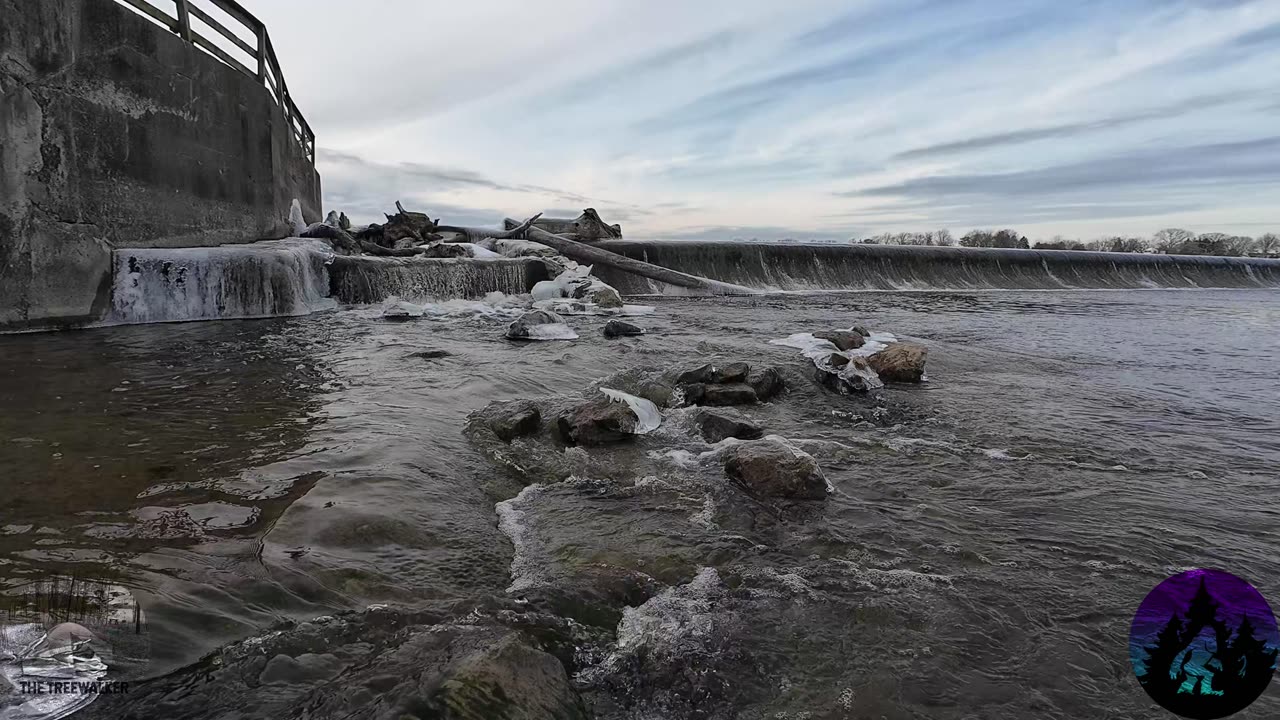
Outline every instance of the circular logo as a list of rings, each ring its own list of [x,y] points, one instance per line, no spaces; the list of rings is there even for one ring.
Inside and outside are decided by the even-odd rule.
[[[1206,720],[1226,717],[1247,707],[1261,695],[1272,678],[1280,651],[1280,632],[1270,606],[1252,585],[1230,573],[1209,569],[1195,569],[1170,577],[1155,587],[1141,603],[1132,623],[1129,642],[1130,658],[1135,675],[1149,696],[1167,710],[1182,717]]]

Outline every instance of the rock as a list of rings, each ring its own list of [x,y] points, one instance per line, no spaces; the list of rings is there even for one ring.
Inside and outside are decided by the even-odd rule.
[[[745,383],[731,383],[727,384],[696,384],[686,387],[686,397],[691,404],[715,406],[725,406],[751,404],[758,402],[758,396],[752,386]]]
[[[440,685],[432,699],[443,713],[419,715],[450,720],[540,720],[544,719],[585,720],[590,717],[560,661],[550,654],[530,647],[512,635],[463,659]]]
[[[516,438],[537,433],[541,422],[541,412],[536,404],[527,400],[494,403],[484,409],[481,413],[490,429],[503,441],[510,442]]]
[[[613,287],[594,279],[590,282],[577,284],[572,293],[572,297],[593,303],[602,308],[621,308],[624,304],[619,293]]]
[[[870,333],[866,327],[859,325],[854,325],[850,330],[864,337],[869,337]]]
[[[859,348],[863,346],[865,342],[864,336],[858,332],[850,331],[827,331],[823,332],[814,333],[814,338],[824,339],[830,341],[841,351],[846,351]]]
[[[453,355],[447,351],[436,349],[413,352],[407,357],[427,360],[447,357]]]
[[[827,496],[827,481],[814,458],[777,440],[771,438],[746,442],[729,449],[725,454],[724,470],[727,476],[753,496],[759,498],[777,498],[819,500]]]
[[[545,310],[535,310],[526,313],[509,326],[505,336],[511,339],[530,340],[571,339],[578,337],[558,314]]]
[[[580,405],[561,414],[557,419],[557,428],[561,439],[567,444],[591,446],[615,443],[630,439],[639,419],[625,403],[613,402],[606,398],[600,398]]]
[[[708,364],[694,369],[685,371],[678,376],[676,381],[678,385],[701,384],[712,383],[716,381],[716,368],[712,365]]]
[[[735,362],[720,366],[709,364],[683,372],[677,378],[676,382],[681,385],[698,383],[709,384],[736,383],[745,382],[750,372],[750,366],[744,362]]]
[[[748,381],[754,390],[759,401],[768,401],[782,392],[785,388],[785,383],[781,371],[775,367],[770,367],[757,374]]]
[[[838,353],[833,353],[826,358],[815,358],[813,362],[816,370],[815,376],[820,384],[841,394],[848,394],[851,392],[864,393],[884,386],[865,358],[859,356],[851,357]]]
[[[868,363],[884,381],[897,382],[922,382],[927,355],[927,348],[918,344],[902,342],[891,343],[884,349],[868,357]]]
[[[763,429],[732,412],[718,411],[700,410],[693,420],[708,443],[717,443],[729,437],[747,440],[757,439],[763,436]]]
[[[715,373],[715,382],[720,383],[745,383],[750,372],[750,366],[744,362],[730,363],[718,368]]]
[[[839,369],[849,364],[850,358],[840,353],[831,353],[827,360],[831,367]]]
[[[423,257],[432,258],[458,258],[471,257],[470,250],[459,243],[452,243],[436,242],[426,247]]]
[[[394,321],[407,321],[422,317],[425,312],[424,308],[395,298],[388,298],[382,309],[382,317],[387,320]]]
[[[642,335],[646,332],[644,329],[629,323],[617,320],[609,320],[605,325],[603,331],[604,336],[611,338]]]

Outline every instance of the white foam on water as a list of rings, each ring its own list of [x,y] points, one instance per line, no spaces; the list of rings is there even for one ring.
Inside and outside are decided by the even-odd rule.
[[[1021,461],[1031,459],[1032,455],[1029,454],[1019,457],[1012,456],[1007,449],[993,448],[983,448],[980,452],[989,459],[1003,461]]]
[[[528,326],[528,334],[519,339],[525,340],[538,341],[557,341],[574,340],[579,338],[578,334],[568,325],[563,323],[553,323],[548,324]]]
[[[532,484],[522,489],[520,493],[513,498],[495,504],[495,511],[498,517],[498,529],[511,540],[514,552],[510,570],[512,582],[506,591],[510,593],[518,593],[538,585],[543,581],[542,565],[532,556],[531,547],[533,541],[532,530],[528,523],[525,508],[539,497],[545,489],[542,484]]]

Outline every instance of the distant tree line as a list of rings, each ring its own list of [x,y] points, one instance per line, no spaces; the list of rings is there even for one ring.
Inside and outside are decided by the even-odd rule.
[[[1280,256],[1280,235],[1268,232],[1256,238],[1215,232],[1199,234],[1183,229],[1172,228],[1159,231],[1150,238],[1134,236],[1113,236],[1087,241],[1056,236],[1047,241],[1041,240],[1031,243],[1026,236],[1013,229],[987,230],[974,230],[967,233],[957,241],[948,229],[927,232],[884,233],[876,236],[852,241],[864,244],[931,246],[946,246],[1064,250],[1085,250],[1111,252],[1151,253],[1229,256]]]

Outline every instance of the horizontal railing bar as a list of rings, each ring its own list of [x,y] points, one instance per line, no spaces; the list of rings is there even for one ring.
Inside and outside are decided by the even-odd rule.
[[[178,33],[178,23],[177,19],[166,14],[148,3],[144,0],[120,0],[160,23],[173,32]]]
[[[213,4],[252,30],[256,33],[257,28],[264,25],[261,22],[242,6],[233,0],[208,0]]]
[[[195,5],[189,5],[189,13],[213,29],[218,32],[250,56],[256,58],[257,53],[257,49],[249,44],[208,14]]]
[[[197,45],[232,67],[252,77],[256,77],[256,74],[245,65],[237,60],[215,44],[202,36],[193,34],[192,39],[193,43]]]

